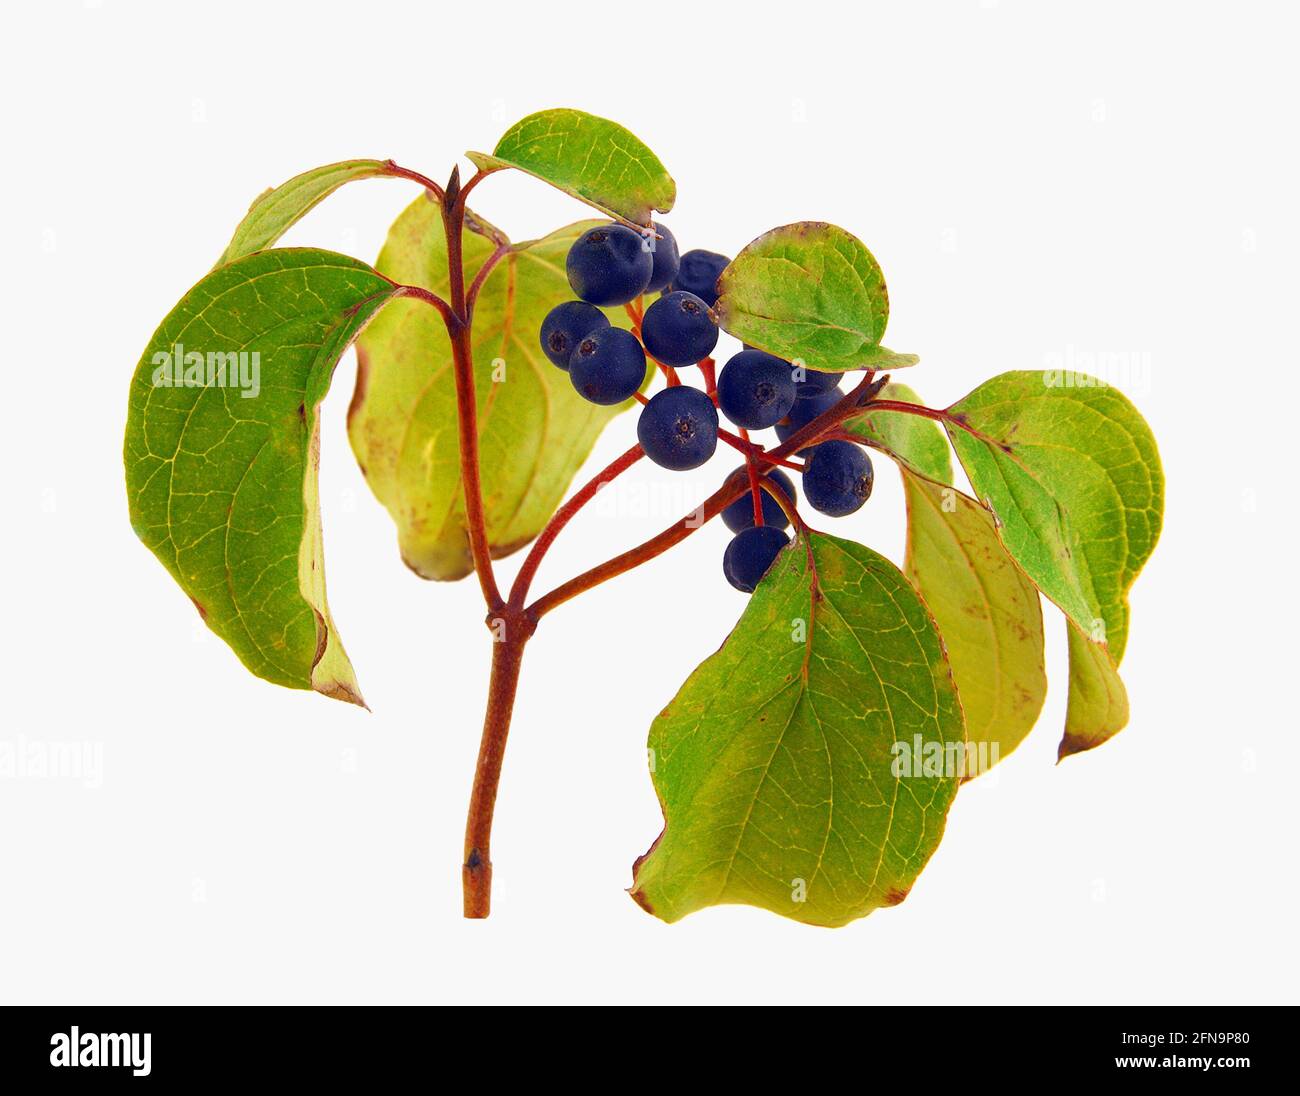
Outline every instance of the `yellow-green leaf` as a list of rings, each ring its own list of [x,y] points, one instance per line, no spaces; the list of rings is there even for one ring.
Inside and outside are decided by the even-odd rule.
[[[642,226],[650,224],[653,212],[669,212],[675,202],[676,185],[656,155],[631,132],[614,122],[574,109],[549,109],[529,115],[511,127],[500,139],[491,155],[474,152],[466,154],[482,170],[512,167],[527,172],[610,215]]]
[[[1129,705],[1126,689],[1105,647],[1088,639],[1073,622],[1067,619],[1069,662],[1069,687],[1065,731],[1058,750],[1058,759],[1098,746],[1125,727],[1129,718]]]
[[[944,484],[952,483],[952,465],[951,450],[939,423],[920,416],[887,411],[873,411],[869,404],[864,414],[845,421],[843,429],[862,438],[874,447],[886,452],[895,460],[913,469],[921,475]],[[922,405],[919,396],[908,386],[892,381],[881,390],[878,399]]]
[[[388,175],[390,165],[383,161],[362,159],[341,162],[312,169],[262,193],[252,204],[216,265],[220,266],[248,254],[271,247],[287,230],[320,202],[349,181]]]
[[[772,230],[749,244],[725,269],[719,279],[719,297],[714,310],[720,325],[737,339],[788,360],[799,360],[812,369],[839,371],[861,368],[889,370],[916,364],[916,355],[898,354],[880,346],[888,318],[888,295],[882,270],[863,243],[840,227],[822,222],[801,222]]]
[[[1118,731],[1127,719],[1127,702],[1115,671],[1123,656],[1129,631],[1128,590],[1155,547],[1163,518],[1164,477],[1151,430],[1131,403],[1116,390],[1092,378],[1073,374],[1065,385],[1057,374],[1023,370],[992,378],[948,410],[956,421],[948,426],[949,435],[976,492],[995,517],[1000,538],[1019,566],[1071,621],[1071,695],[1063,755],[1101,743]],[[1082,643],[1103,649],[1091,652]]]
[[[1033,728],[1045,698],[1044,637],[1038,591],[1012,561],[999,540],[990,514],[976,502],[953,487],[950,448],[941,427],[930,418],[880,409],[849,421],[845,426],[894,458],[900,465],[908,514],[908,534],[904,569],[934,615],[947,650],[966,718],[973,768],[965,775],[972,777],[1011,752]],[[883,389],[879,398],[921,405],[915,391],[894,382]]]
[[[482,479],[489,543],[496,558],[510,553],[534,538],[557,507],[602,428],[620,409],[593,405],[576,394],[566,373],[546,360],[537,341],[541,322],[552,306],[572,297],[563,266],[569,245],[593,222],[580,222],[517,248],[490,274],[478,298],[472,323]],[[358,345],[358,385],[348,417],[352,447],[371,488],[396,522],[401,555],[416,572],[429,579],[458,579],[472,572],[461,487],[456,402],[450,343],[439,314],[422,301],[396,300],[363,335]],[[421,196],[397,218],[376,264],[379,270],[403,284],[414,284],[448,296],[445,232],[438,208]],[[492,242],[468,230],[462,235],[466,266],[471,274],[492,250]],[[628,326],[624,311],[609,312],[612,322]]]
[[[934,616],[946,647],[966,718],[968,736],[977,766],[966,775],[972,777],[1011,752],[1032,731],[1046,696],[1043,625],[1038,591],[1005,553],[988,512],[963,493],[902,469],[908,512],[908,539],[904,569]]]
[[[965,741],[961,712],[941,642],[920,598],[897,568],[862,544],[810,533],[782,552],[721,649],[698,668],[650,729],[653,778],[665,816],[665,831],[634,868],[633,898],[655,915],[670,922],[708,905],[745,902],[811,924],[837,926],[903,900],[939,841],[964,761]]]
[[[310,249],[265,250],[220,267],[201,280],[166,317],[145,350],[132,383],[125,446],[127,489],[133,528],[195,604],[203,618],[254,674],[273,682],[362,704],[352,669],[334,626],[326,600],[317,476],[319,460],[319,408],[339,358],[360,329],[399,288],[363,263],[338,254]]]

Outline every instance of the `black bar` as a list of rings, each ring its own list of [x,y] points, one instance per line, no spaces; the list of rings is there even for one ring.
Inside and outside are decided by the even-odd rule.
[[[749,1072],[797,1087],[849,1071],[866,1090],[888,1080],[929,1086],[944,1079],[984,1083],[1065,1079],[1074,1082],[1130,1076],[1136,1082],[1205,1080],[1214,1085],[1295,1084],[1297,1009],[1253,1006],[1047,1007],[913,1007],[846,1009],[832,1018],[822,1009],[779,1009],[780,1016],[696,1016],[685,1022],[666,1016],[627,1017],[623,1008],[581,1009],[583,1017],[513,1017],[510,1009],[455,1008],[210,1006],[168,1007],[6,1007],[0,1015],[0,1090],[17,1093],[70,1083],[160,1085],[278,1080],[374,1084],[417,1079],[453,1087],[463,1070],[531,1070],[535,1081],[595,1078],[610,1085],[666,1083],[675,1074],[699,1075],[691,1060],[730,1082]],[[77,1065],[68,1062],[75,1028]]]

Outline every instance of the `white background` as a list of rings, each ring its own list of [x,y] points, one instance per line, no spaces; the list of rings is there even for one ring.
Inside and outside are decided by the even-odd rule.
[[[134,4],[105,0],[27,5],[8,13],[0,84],[5,110],[5,325],[2,741],[12,750],[82,742],[102,750],[102,779],[0,777],[0,997],[9,1001],[1191,1002],[1296,1000],[1295,427],[1298,316],[1295,26],[1286,5],[979,2],[882,5],[783,3],[631,9],[626,5],[467,3],[462,24],[433,4]],[[904,904],[838,931],[808,928],[756,910],[727,906],[665,927],[626,897],[631,864],[661,828],[643,753],[650,720],[737,619],[744,600],[721,580],[721,527],[549,616],[529,650],[495,826],[495,915],[485,924],[460,920],[459,856],[490,652],[476,585],[422,584],[399,563],[391,521],[367,490],[344,438],[353,359],[341,364],[326,411],[322,491],[332,607],[374,713],[259,682],[246,673],[129,530],[120,455],[129,377],[156,323],[216,258],[252,197],[302,169],[351,156],[390,157],[443,179],[462,150],[488,147],[519,116],[559,104],[619,119],[655,149],[678,181],[679,205],[667,220],[682,244],[734,253],[762,230],[798,219],[831,220],[862,236],[885,268],[893,307],[887,344],[923,357],[907,379],[934,405],[948,404],[1000,370],[1040,368],[1067,353],[1130,353],[1145,373],[1122,383],[1156,431],[1169,484],[1164,538],[1132,595],[1131,726],[1106,747],[1054,767],[1065,702],[1063,624],[1047,606],[1049,695],[1038,729],[1016,753],[958,795],[943,843]],[[539,590],[658,531],[710,490],[735,462],[725,453],[688,477],[638,465],[628,491],[572,524],[545,565]],[[372,258],[413,186],[379,180],[346,187],[286,238]],[[475,193],[479,210],[521,240],[585,215],[584,207],[520,175],[493,179]],[[876,498],[836,529],[900,559],[904,520],[896,474],[880,461]],[[603,437],[583,478],[630,444],[631,415]],[[635,512],[653,484],[679,501]]]

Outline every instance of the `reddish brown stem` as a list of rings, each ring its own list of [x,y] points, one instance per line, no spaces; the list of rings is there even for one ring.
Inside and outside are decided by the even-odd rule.
[[[747,457],[753,455],[759,462],[770,465],[777,465],[797,471],[802,471],[802,465],[784,458],[776,458],[762,446],[746,440],[720,427],[718,434],[719,440],[740,452]]]
[[[752,451],[746,452],[746,468],[750,489],[754,520],[756,527],[764,524],[762,508],[762,491],[757,459]],[[740,428],[740,436],[743,441],[752,445],[748,432],[745,428]]]
[[[473,309],[479,293],[491,272],[510,251],[510,245],[505,242],[499,242],[494,250],[482,264],[469,288],[467,295],[466,308],[472,323]]]
[[[780,507],[794,528],[798,531],[803,532],[808,531],[808,526],[799,513],[793,501],[768,478],[761,480],[761,488],[768,493]]]
[[[385,169],[387,174],[393,177],[405,178],[418,183],[426,188],[437,202],[442,202],[445,196],[444,189],[436,183],[420,173],[400,166],[394,161],[390,159],[385,162]]]
[[[941,422],[952,421],[953,417],[948,412],[902,401],[886,400],[875,400],[868,406],[871,411],[881,410],[902,412],[932,419]]]
[[[711,356],[705,358],[698,364],[705,384],[705,392],[716,405],[717,401],[716,382],[716,363]]]
[[[715,516],[728,504],[744,494],[749,485],[743,477],[732,477],[692,513],[649,540],[584,572],[537,599],[527,610],[527,617],[533,625],[548,612],[574,597],[667,551]],[[869,372],[857,386],[825,412],[797,431],[767,455],[775,463],[790,454],[815,443],[842,421],[862,411],[861,399],[868,398],[873,378]]]
[[[450,324],[454,316],[448,303],[439,296],[420,286],[404,285],[397,289],[396,297],[421,300],[437,309],[443,317],[444,323]]]
[[[465,184],[459,191],[459,200],[462,208],[470,192],[484,179],[490,175],[502,170],[502,168],[493,168],[489,169],[479,169]]]
[[[953,413],[950,409],[936,409],[902,401],[886,400],[873,400],[861,411],[874,411],[878,410],[900,412],[930,419],[948,425],[953,425],[983,442],[1001,449],[1005,448],[1005,444],[969,425],[961,415]],[[863,439],[854,439],[859,442]]]
[[[494,644],[488,701],[466,823],[462,876],[464,917],[477,919],[486,918],[490,912],[492,871],[490,841],[494,810],[510,723],[518,685],[522,656],[531,628],[519,617],[511,614],[490,622],[498,634]]]
[[[633,465],[645,455],[641,447],[637,443],[600,472],[564,504],[552,517],[534,544],[517,575],[508,602],[513,609],[521,610],[537,570],[547,551],[569,521],[596,495],[599,490]]]
[[[453,173],[441,205],[447,242],[451,315],[447,322],[453,357],[453,368],[457,399],[461,475],[466,513],[467,536],[474,568],[489,612],[496,612],[503,604],[494,574],[487,535],[481,483],[475,383],[469,307],[466,293],[463,263],[464,208],[457,169]]]

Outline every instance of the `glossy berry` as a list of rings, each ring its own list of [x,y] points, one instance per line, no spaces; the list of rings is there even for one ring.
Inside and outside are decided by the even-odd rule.
[[[579,342],[570,360],[569,375],[575,389],[590,402],[606,406],[620,403],[629,398],[639,389],[646,373],[646,358],[640,343],[630,332],[619,328],[607,327],[590,333]]]
[[[647,456],[658,465],[673,470],[691,470],[709,461],[716,449],[718,437],[718,416],[712,401],[701,390],[680,385],[667,388],[654,395],[642,410],[637,425],[637,438]]]
[[[700,249],[694,249],[681,255],[678,270],[672,282],[672,289],[693,293],[711,307],[717,302],[717,281],[724,268],[729,264],[730,259],[724,255]]]
[[[795,374],[797,393],[800,398],[805,398],[837,388],[842,377],[842,373],[813,370],[802,366]]]
[[[789,363],[760,350],[743,350],[731,358],[722,369],[717,381],[718,408],[737,426],[752,429],[761,429],[772,426],[785,417],[795,403],[796,389]]]
[[[873,469],[869,457],[859,446],[843,440],[830,440],[815,446],[806,461],[803,473],[804,493],[810,505],[820,512],[832,516],[845,516],[858,510],[870,496],[873,484]]]
[[[680,261],[678,246],[674,236],[667,228],[657,222],[652,222],[654,230],[659,238],[646,237],[644,245],[652,251],[652,274],[645,292],[656,292],[665,288],[677,274]]]
[[[548,313],[541,326],[539,339],[543,350],[549,360],[559,368],[567,370],[574,350],[585,336],[597,330],[609,327],[611,322],[597,307],[582,301],[568,301],[556,306]]]
[[[843,397],[844,393],[837,388],[826,392],[807,397],[797,399],[791,408],[785,421],[775,426],[778,439],[783,442],[789,439],[795,432],[832,407]]]
[[[676,291],[661,297],[647,308],[641,325],[642,337],[647,351],[662,363],[675,367],[694,365],[709,355],[717,344],[720,331],[712,319],[703,300],[689,292]]]
[[[723,523],[734,532],[740,532],[755,525],[752,493],[748,491],[721,512]],[[789,519],[777,501],[765,489],[761,494],[761,508],[764,525],[784,528],[789,525]],[[784,494],[793,505],[797,499],[797,493],[791,479],[781,469],[772,469],[765,477]],[[747,478],[747,469],[743,465],[732,474]]]
[[[745,593],[752,593],[761,579],[770,568],[781,550],[789,543],[789,538],[782,528],[770,525],[752,527],[739,532],[729,544],[724,554],[723,565],[724,575],[732,586]]]
[[[566,261],[566,270],[569,282],[577,296],[591,304],[603,306],[619,306],[631,302],[647,288],[653,269],[653,255],[645,246],[641,234],[632,229],[616,223],[594,227],[584,232],[570,248]]]

